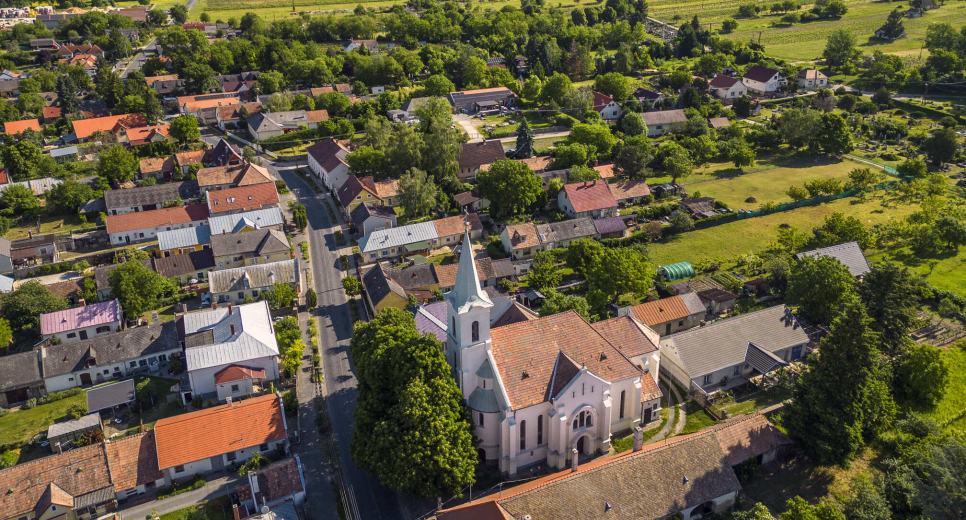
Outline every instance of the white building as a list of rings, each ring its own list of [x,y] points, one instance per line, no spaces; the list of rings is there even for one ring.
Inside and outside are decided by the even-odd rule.
[[[327,138],[306,148],[308,166],[330,191],[335,191],[343,185],[349,176],[349,169],[346,158],[350,151],[333,139]]]
[[[482,288],[471,255],[461,255],[454,289],[447,296],[447,337],[446,356],[458,385],[470,407],[480,444],[478,448],[480,459],[499,466],[501,472],[515,476],[522,468],[542,462],[560,470],[569,463],[572,449],[587,455],[608,451],[612,433],[631,430],[656,412],[662,394],[656,385],[657,361],[651,354],[656,348],[644,326],[625,317],[621,322],[597,329],[572,311],[491,328],[491,311],[495,304]],[[634,356],[647,367],[651,374],[646,374],[621,349],[629,341],[651,345]],[[618,342],[613,333],[618,329],[625,337]]]
[[[86,305],[49,313],[40,314],[40,324],[41,334],[45,339],[55,337],[62,342],[68,342],[80,340],[87,340],[103,334],[109,334],[120,330],[123,322],[122,310],[117,299],[106,302]]]
[[[189,402],[193,396],[213,397],[217,395],[216,375],[232,365],[254,369],[263,369],[266,381],[278,380],[279,373],[277,357],[279,352],[267,301],[253,303],[188,313],[183,316],[186,367],[191,389],[183,398]]]
[[[614,100],[612,96],[608,96],[592,90],[594,110],[601,115],[602,119],[609,121],[618,119],[622,112],[621,106]]]
[[[110,239],[110,243],[115,245],[135,243],[156,240],[160,232],[196,227],[204,225],[210,215],[206,204],[194,204],[186,206],[178,206],[148,211],[110,215],[106,216],[106,228]]]
[[[828,78],[820,71],[816,69],[801,69],[796,76],[796,80],[800,88],[805,89],[814,89],[826,87],[828,83]]]
[[[736,78],[723,74],[718,74],[710,83],[711,90],[718,98],[728,100],[733,100],[747,94],[747,88],[740,78]]]
[[[746,87],[750,90],[760,94],[772,93],[786,85],[788,81],[776,70],[756,65],[748,69],[742,77],[742,81]]]

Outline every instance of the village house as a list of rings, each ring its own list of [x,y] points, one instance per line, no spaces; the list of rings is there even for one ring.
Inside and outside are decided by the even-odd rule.
[[[206,197],[210,214],[214,216],[232,213],[240,213],[269,208],[278,207],[279,197],[275,184],[273,182],[238,187],[206,192]]]
[[[358,241],[360,258],[363,263],[370,263],[380,260],[387,260],[391,258],[410,256],[414,254],[427,254],[432,248],[432,242],[439,238],[436,226],[431,222],[423,222],[404,226],[378,230],[362,236]]]
[[[596,231],[596,238],[603,239],[622,238],[628,228],[623,218],[619,216],[597,219],[593,220]]]
[[[481,238],[483,231],[483,227],[478,214],[474,214],[465,215],[458,215],[441,219],[432,220],[432,224],[436,227],[437,234],[437,238],[433,240],[432,245],[437,247],[448,246],[455,247],[459,242],[463,235],[464,231],[468,229],[470,237],[475,240]]]
[[[224,306],[184,314],[178,317],[179,331],[183,330],[182,342],[185,348],[185,366],[191,391],[183,391],[182,396],[186,403],[194,397],[212,398],[217,396],[218,374],[232,366],[265,370],[264,381],[277,381],[279,376],[278,361],[279,349],[274,333],[268,304],[265,300],[247,304],[234,306],[230,303]]]
[[[210,237],[210,247],[218,270],[290,260],[292,257],[290,244],[284,232],[273,229],[260,229],[244,233],[215,235]]]
[[[763,94],[772,93],[782,88],[787,84],[787,80],[783,77],[779,71],[757,65],[754,65],[746,71],[741,80],[748,89],[759,94]]]
[[[391,278],[380,262],[366,270],[362,277],[363,295],[370,309],[377,313],[388,308],[406,309],[409,305],[408,294],[399,283]]]
[[[557,195],[558,209],[570,218],[585,217],[603,218],[617,215],[618,204],[610,190],[606,181],[601,180],[574,183],[565,185]]]
[[[550,223],[549,226],[550,233],[547,241],[552,243],[551,248],[566,248],[573,242],[584,239],[590,239],[595,237],[597,233],[597,229],[594,223],[594,219],[590,217],[580,217],[578,218]]]
[[[18,267],[38,263],[52,263],[57,262],[62,252],[74,250],[74,243],[72,238],[68,236],[58,236],[51,234],[45,235],[33,235],[26,239],[17,240],[10,243],[10,257],[14,267]]]
[[[710,83],[711,92],[719,98],[726,100],[732,100],[746,95],[748,89],[740,78],[736,78],[723,74],[719,74],[714,77]]]
[[[209,286],[212,302],[242,304],[248,299],[256,300],[264,293],[272,291],[276,283],[288,284],[297,294],[301,294],[301,285],[298,258],[268,263],[254,264],[228,269],[212,271],[209,275]]]
[[[706,308],[709,315],[718,315],[729,311],[734,308],[737,297],[738,296],[718,287],[697,292],[697,295]]]
[[[179,199],[185,202],[201,197],[197,181],[190,181],[174,182],[158,184],[150,186],[110,190],[104,192],[105,205],[108,215],[120,215],[128,213],[145,212],[163,208],[165,204],[174,203]]]
[[[377,204],[382,204],[377,194],[373,178],[371,176],[359,178],[351,174],[338,190],[337,194],[342,207],[343,212],[346,217],[350,217],[351,213],[357,206],[366,202]]]
[[[309,167],[328,189],[333,192],[342,186],[349,176],[349,168],[345,158],[349,151],[337,141],[331,138],[327,138],[306,148],[307,159]]]
[[[154,429],[156,439],[158,464],[166,484],[176,480],[185,480],[196,474],[202,474],[224,470],[229,466],[245,462],[255,453],[269,454],[279,448],[285,448],[287,440],[287,426],[280,393],[264,395],[240,401],[229,400],[226,404],[159,420]],[[204,442],[197,442],[200,435],[204,438]]]
[[[730,127],[732,122],[726,117],[718,117],[714,118],[709,118],[709,124],[711,128],[716,130]]]
[[[871,271],[870,267],[859,245],[856,241],[850,242],[804,252],[795,255],[796,260],[801,260],[806,257],[810,257],[817,258],[825,256],[829,256],[834,258],[847,267],[852,275],[859,278]]]
[[[58,47],[58,45],[53,38],[31,38],[28,43],[30,51],[49,50],[56,50]]]
[[[249,133],[259,140],[275,137],[304,128],[316,128],[319,123],[328,119],[328,113],[324,110],[313,111],[297,110],[277,112],[260,111],[248,117],[246,122]]]
[[[74,131],[74,138],[79,142],[83,143],[99,132],[116,136],[120,133],[122,129],[130,129],[148,126],[143,114],[139,113],[127,114],[101,117],[90,119],[79,119],[71,121]]]
[[[637,88],[632,95],[639,103],[648,103],[648,106],[653,107],[658,104],[663,102],[664,99],[661,93],[642,88]]]
[[[197,173],[197,182],[202,194],[211,191],[274,182],[272,176],[266,168],[250,163],[244,163],[236,165],[216,166],[201,169]]]
[[[355,206],[350,215],[351,220],[358,236],[362,236],[367,235],[379,230],[396,227],[397,223],[397,216],[395,212],[392,208],[374,203],[367,202]]]
[[[244,508],[245,515],[240,515],[241,519],[253,514],[265,507],[271,508],[290,500],[295,506],[302,506],[305,501],[306,490],[301,463],[297,457],[291,457],[250,472],[247,479],[235,486],[235,494],[238,500],[240,508]]]
[[[551,232],[548,224],[535,225],[528,222],[508,226],[501,232],[500,239],[505,252],[514,260],[519,260],[529,258],[535,253],[539,251],[552,249]]]
[[[673,296],[643,303],[635,306],[622,308],[618,312],[619,316],[630,315],[663,336],[695,327],[702,323],[707,312],[706,308],[696,293],[685,293],[685,294]]]
[[[170,180],[177,169],[173,156],[164,158],[144,158],[139,161],[139,171],[141,178],[145,178],[151,176],[160,181]]]
[[[718,390],[725,390],[744,384],[754,375],[764,374],[803,357],[805,347],[809,342],[809,337],[789,309],[783,304],[708,324],[704,326],[662,337],[661,342],[661,365],[678,384],[689,390],[695,389],[709,394]]]
[[[214,256],[209,248],[203,250],[154,259],[155,270],[162,276],[168,278],[178,276],[182,285],[185,285],[207,281],[207,273],[215,268]]]
[[[613,97],[602,94],[596,91],[592,91],[593,101],[593,109],[600,114],[602,119],[606,121],[614,120],[618,119],[622,111],[621,106],[615,101]]]
[[[365,46],[367,51],[371,52],[375,52],[378,47],[377,41],[374,39],[359,39],[355,40],[351,40],[343,46],[343,52],[352,52],[364,46]]]
[[[486,111],[499,110],[503,107],[511,107],[518,96],[506,87],[496,87],[492,88],[453,92],[447,95],[447,99],[453,107],[455,113],[465,113],[474,114],[481,111]]]
[[[682,109],[676,110],[652,111],[643,113],[642,115],[648,130],[648,137],[656,137],[665,134],[687,122],[687,117]]]
[[[241,124],[243,109],[248,112],[249,116],[260,113],[263,107],[262,103],[255,102],[251,103],[243,103],[236,105],[225,106],[216,108],[216,119],[218,128],[224,131],[236,128]]]
[[[800,88],[805,89],[814,89],[826,87],[828,83],[828,80],[827,76],[817,69],[807,68],[799,71],[796,76],[796,80]]]
[[[106,227],[111,244],[128,244],[154,240],[160,232],[199,226],[205,223],[209,215],[208,208],[203,204],[194,204],[185,206],[177,206],[149,211],[114,215],[108,215],[106,221]]]
[[[210,217],[208,223],[212,235],[220,235],[228,233],[241,233],[261,229],[269,229],[282,230],[284,223],[284,218],[279,208],[272,207],[267,209]]]
[[[390,207],[396,207],[401,204],[398,179],[386,179],[386,180],[374,182],[376,194],[382,202],[382,205]]]
[[[645,180],[633,180],[629,181],[621,181],[608,184],[611,193],[619,205],[633,205],[641,202],[651,194],[650,188]]]
[[[478,212],[489,208],[490,204],[490,201],[480,196],[476,187],[471,190],[454,195],[454,199],[459,206],[462,213]]]
[[[64,45],[59,47],[57,51],[53,55],[59,59],[68,59],[80,55],[91,55],[103,58],[104,56],[104,52],[98,45]]]
[[[16,135],[28,129],[40,132],[41,130],[39,119],[26,119],[28,120],[9,121],[4,123],[4,131],[6,135]]]
[[[489,167],[492,164],[500,160],[506,159],[506,155],[503,149],[502,143],[498,140],[484,140],[480,142],[472,142],[464,143],[460,154],[458,158],[459,166],[459,178],[462,182],[466,182],[474,180],[478,172]]]
[[[85,305],[55,312],[41,314],[39,318],[41,335],[45,340],[56,336],[62,343],[77,340],[86,340],[102,334],[107,334],[119,331],[123,324],[122,311],[117,299],[108,302]]]
[[[202,224],[198,226],[167,231],[160,232],[157,236],[158,240],[158,249],[162,257],[184,254],[209,248],[211,234],[209,225]]]
[[[501,280],[515,278],[515,273],[511,259],[493,260],[487,257],[474,260],[482,288],[496,287]],[[445,294],[451,291],[455,285],[459,263],[444,265],[436,265],[434,269],[440,290]]]
[[[39,354],[46,391],[50,393],[77,387],[94,385],[127,378],[136,374],[158,372],[160,366],[181,355],[181,347],[174,322],[167,322],[162,324],[131,328],[111,333],[93,334],[87,339],[74,339],[64,343],[41,348],[36,352],[31,352],[35,357]],[[108,305],[116,302],[106,302],[98,305]]]
[[[187,175],[190,171],[191,166],[194,164],[199,164],[204,165],[204,160],[208,152],[204,150],[196,150],[198,151],[181,152],[174,155],[175,160],[177,167],[181,169],[182,175]]]

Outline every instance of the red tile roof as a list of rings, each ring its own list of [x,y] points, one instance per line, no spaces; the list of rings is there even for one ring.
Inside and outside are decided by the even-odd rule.
[[[202,204],[191,205],[116,215],[107,215],[107,233],[113,233],[152,228],[168,225],[172,225],[205,220],[209,215],[208,207]]]
[[[540,240],[536,226],[532,223],[527,222],[519,224],[507,226],[506,230],[510,239],[513,249],[519,249],[540,246]]]
[[[26,120],[4,122],[4,130],[7,135],[15,135],[29,128],[39,132],[41,129],[38,119],[30,119]]]
[[[760,412],[752,415],[737,419],[714,429],[714,433],[729,464],[733,466],[769,451],[781,445],[793,443],[790,439],[773,425]]]
[[[254,398],[159,420],[155,426],[159,468],[164,469],[283,439],[286,435],[283,412],[279,397],[273,394]]]
[[[616,381],[641,376],[640,370],[635,366],[587,322],[572,310],[534,320],[522,322],[491,330],[493,356],[496,361],[512,409],[519,409],[546,401],[551,397],[554,369],[559,355],[563,354],[577,364],[586,366],[591,373],[607,381]]]
[[[64,493],[74,496],[78,496],[111,487],[111,476],[106,463],[105,449],[99,444],[69,450],[61,454],[52,455],[14,466],[0,472],[0,487],[4,490],[0,495],[0,509],[6,517],[13,518],[28,514],[44,499],[48,505],[52,499],[54,503],[67,502],[67,507],[73,507],[73,498],[67,501]]]
[[[507,159],[502,144],[499,140],[491,140],[479,142],[468,143],[462,144],[462,150],[458,158],[460,168],[478,168],[484,165],[488,165],[500,160]]]
[[[605,108],[609,104],[614,101],[612,96],[608,96],[603,94],[596,91],[592,91],[594,107],[594,110],[599,112]]]
[[[128,490],[161,479],[163,476],[158,466],[157,451],[154,430],[145,433],[123,438],[119,440],[105,442],[105,448],[116,491]]]
[[[264,379],[265,375],[265,370],[260,368],[253,368],[236,365],[230,365],[224,369],[215,373],[214,378],[216,384],[221,384],[246,379]]]
[[[575,211],[579,213],[609,208],[617,207],[617,202],[609,189],[606,181],[602,180],[597,180],[593,181],[583,182],[564,185],[564,189]]]
[[[674,320],[679,320],[689,316],[691,314],[680,296],[673,296],[671,297],[648,302],[631,307],[631,311],[636,319],[651,327]]]
[[[271,182],[207,192],[208,206],[210,213],[223,213],[229,211],[243,210],[248,211],[279,203],[279,197],[275,184]]]
[[[629,358],[635,357],[659,350],[658,346],[638,325],[629,315],[596,322],[591,326],[610,343]]]
[[[433,223],[437,230],[438,236],[442,238],[450,236],[463,234],[465,230],[464,223],[468,223],[470,231],[479,231],[484,229],[477,213],[471,213],[467,215],[458,215],[442,219],[434,220]]]
[[[78,139],[85,139],[89,137],[94,133],[98,131],[113,132],[115,125],[119,124],[126,128],[146,127],[147,123],[142,113],[120,115],[103,117],[91,119],[76,120],[72,122],[75,134]]]
[[[45,120],[55,119],[61,117],[62,113],[62,108],[58,106],[49,106],[43,108],[43,116]]]

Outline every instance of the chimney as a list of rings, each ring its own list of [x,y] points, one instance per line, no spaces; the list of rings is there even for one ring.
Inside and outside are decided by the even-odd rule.
[[[633,452],[641,451],[643,448],[643,430],[641,427],[637,427],[634,429],[633,440]]]
[[[211,301],[212,309],[212,310],[216,310],[218,308],[217,303],[212,297],[212,303]]]
[[[230,325],[230,331],[232,336],[236,335],[235,334],[235,325],[236,324],[232,323]]]
[[[33,238],[32,231],[33,230],[28,230],[28,238],[31,239]]]
[[[579,453],[577,449],[576,450],[575,448],[571,450],[572,458],[572,472],[576,472],[578,469],[578,457]]]
[[[58,443],[55,443],[55,448],[58,454],[62,454],[63,452],[62,446],[60,442],[56,442]]]
[[[233,306],[232,303],[229,302],[228,305],[228,311],[229,315],[232,315],[232,310]]]
[[[226,399],[226,403],[229,408],[232,407],[232,400],[231,396],[228,396]]]

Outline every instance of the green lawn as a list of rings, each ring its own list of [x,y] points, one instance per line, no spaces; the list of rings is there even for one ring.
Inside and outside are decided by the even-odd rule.
[[[732,401],[719,406],[723,410],[727,411],[732,416],[750,414],[783,401],[790,398],[792,393],[790,386],[784,385],[771,388],[758,392],[752,396],[739,401]]]
[[[933,284],[938,287],[966,295],[966,276],[963,269],[966,262],[966,252],[962,249],[944,251],[934,255],[927,255],[913,252],[908,246],[899,249],[871,254],[868,259],[870,263],[883,260],[888,260],[898,262],[918,272],[924,276]]]
[[[234,517],[232,511],[231,500],[227,497],[219,497],[209,501],[187,507],[183,509],[169,513],[160,516],[160,520],[232,520]]]
[[[94,227],[94,223],[83,222],[76,216],[45,216],[40,217],[41,226],[40,230],[40,234],[58,233],[72,231],[77,229]],[[23,220],[19,221],[13,221],[10,228],[7,233],[3,235],[6,239],[15,240],[24,239],[28,238],[28,231],[38,235],[36,220],[27,221]],[[94,220],[97,219],[95,215]]]
[[[677,235],[649,246],[651,259],[657,266],[682,261],[694,263],[717,258],[729,259],[736,254],[746,254],[762,251],[775,241],[780,224],[788,224],[807,232],[821,224],[824,218],[836,212],[858,217],[869,227],[896,217],[903,217],[917,210],[919,205],[904,204],[897,207],[884,207],[880,197],[863,201],[856,198],[847,198],[816,206],[812,206],[733,222]]]
[[[792,200],[784,193],[793,185],[799,186],[813,180],[831,178],[847,182],[848,174],[853,169],[863,167],[857,162],[828,158],[817,158],[812,161],[795,165],[767,169],[758,172],[744,173],[734,167],[726,167],[714,171],[702,172],[701,177],[710,177],[716,180],[690,182],[684,185],[691,194],[698,190],[702,196],[712,197],[723,202],[733,209],[759,209],[761,205],[769,202],[776,203],[790,202]],[[750,203],[744,202],[750,197],[755,197],[758,202]]]
[[[67,409],[74,405],[81,405],[86,407],[86,392],[51,403],[36,406],[30,409],[14,411],[5,416],[0,418],[0,446],[16,442],[27,442],[37,434],[42,432],[46,433],[49,426],[57,422],[68,420],[65,416]]]
[[[175,311],[175,305],[173,304],[155,310],[157,311],[160,322],[174,321],[175,317],[174,313]],[[152,315],[154,311],[149,311],[142,314],[142,319],[149,323],[151,323],[153,317]]]
[[[950,430],[961,431],[966,425],[966,417],[961,416],[966,408],[966,341],[961,341],[955,345],[943,350],[943,356],[950,373],[950,382],[945,396],[932,411],[926,414],[940,423],[957,417],[961,417],[947,425]]]
[[[684,435],[697,432],[707,427],[714,425],[717,421],[710,415],[695,401],[690,401],[685,404],[686,420],[684,428],[680,434]]]

